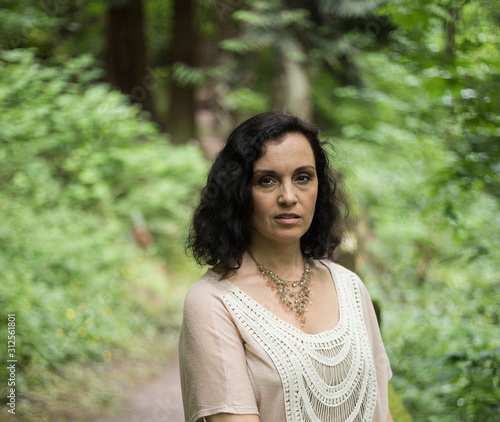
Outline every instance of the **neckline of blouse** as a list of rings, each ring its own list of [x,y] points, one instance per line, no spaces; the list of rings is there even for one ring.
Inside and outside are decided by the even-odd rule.
[[[337,277],[342,277],[344,274],[340,272],[334,274],[331,267],[323,262],[322,260],[317,260],[328,269],[335,286],[339,308],[339,319],[336,325],[332,328],[316,333],[308,333],[289,323],[284,320],[270,311],[230,281],[226,279],[220,280],[225,282],[230,287],[230,291],[236,291],[241,296],[253,304],[269,319],[284,327],[290,332],[299,337],[312,339],[315,338],[322,338],[330,336],[338,331],[342,331],[345,327],[345,316],[344,301],[345,303],[344,293],[340,294],[340,287],[337,281]]]

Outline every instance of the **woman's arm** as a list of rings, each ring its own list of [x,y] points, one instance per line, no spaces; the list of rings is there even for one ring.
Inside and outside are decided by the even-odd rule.
[[[183,320],[179,341],[179,357],[182,393],[186,421],[196,419],[206,420],[211,415],[218,414],[216,421],[231,421],[233,416],[237,422],[258,422],[258,409],[248,369],[243,339],[223,299],[227,286],[208,274],[190,288],[185,301]]]
[[[236,414],[221,413],[206,417],[207,422],[260,422],[259,416],[255,414]],[[391,420],[392,422],[392,417]]]

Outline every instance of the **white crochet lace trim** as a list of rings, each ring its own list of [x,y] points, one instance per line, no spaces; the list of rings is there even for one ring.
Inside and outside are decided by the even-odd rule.
[[[287,422],[312,421],[319,422],[372,421],[375,409],[377,394],[376,372],[363,318],[359,288],[354,274],[335,274],[335,283],[339,299],[340,321],[334,329],[315,335],[307,334],[277,317],[236,287],[223,297],[235,315],[271,357],[282,381],[286,418]]]

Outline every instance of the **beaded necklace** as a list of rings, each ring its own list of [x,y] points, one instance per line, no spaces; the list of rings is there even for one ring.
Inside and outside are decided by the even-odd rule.
[[[302,328],[305,324],[306,320],[305,314],[313,303],[310,299],[310,287],[314,273],[304,258],[304,271],[300,280],[296,281],[286,281],[262,265],[250,254],[255,263],[262,278],[266,280],[266,285],[271,287],[273,291],[275,290],[281,304],[289,314],[295,312],[295,316],[299,321]],[[289,288],[290,284],[292,288],[300,286],[300,291],[294,291]]]

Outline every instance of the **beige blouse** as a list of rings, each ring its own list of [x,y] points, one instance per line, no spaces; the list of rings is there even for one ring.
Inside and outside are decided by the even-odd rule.
[[[307,334],[277,317],[227,280],[219,281],[216,273],[209,271],[191,287],[186,297],[179,347],[182,393],[186,421],[194,422],[216,413],[259,414],[261,422],[282,422],[317,421],[326,422],[363,421],[386,422],[388,411],[387,384],[392,375],[369,294],[361,281],[355,274],[334,263],[324,262],[331,271],[339,299],[340,318],[336,328],[315,335]]]

